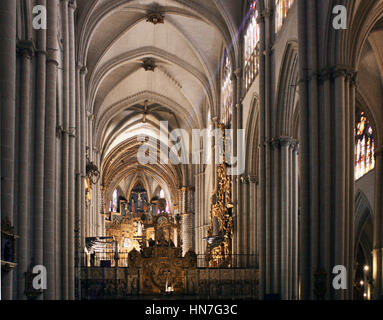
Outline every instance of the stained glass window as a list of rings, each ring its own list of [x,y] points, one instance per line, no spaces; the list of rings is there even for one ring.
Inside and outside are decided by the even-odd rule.
[[[364,112],[357,108],[356,114],[355,137],[355,181],[370,171],[375,168],[375,160],[374,156],[375,150],[375,143],[372,126],[368,120],[367,116]]]
[[[276,0],[275,9],[275,24],[276,32],[278,32],[282,26],[284,21],[286,18],[289,10],[293,4],[295,0]]]
[[[166,201],[166,208],[165,210],[168,214],[170,211],[169,204],[167,200]]]
[[[163,199],[165,198],[165,195],[164,190],[161,189],[160,192],[160,198]]]
[[[223,123],[228,124],[229,124],[231,118],[233,105],[233,91],[231,75],[232,73],[232,67],[230,59],[228,55],[229,54],[226,54],[223,78],[222,93],[222,119]]]
[[[118,212],[118,193],[117,189],[115,190],[114,190],[112,198],[112,210],[110,211],[114,212]]]
[[[260,30],[259,26],[257,22],[258,13],[256,9],[256,5],[257,1],[253,1],[250,7],[249,23],[246,32],[244,41],[244,45],[245,77],[245,86],[246,90],[249,88],[256,75],[258,72],[259,63],[258,60],[258,45],[260,38]]]

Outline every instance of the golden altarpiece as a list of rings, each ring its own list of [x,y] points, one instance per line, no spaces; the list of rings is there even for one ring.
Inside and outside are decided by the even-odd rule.
[[[180,229],[181,223],[179,215],[173,216],[165,211],[166,203],[166,199],[157,199],[151,202],[158,208],[159,212],[154,215],[147,212],[127,212],[126,215],[120,217],[116,216],[106,227],[106,237],[115,240],[118,256],[117,260],[115,253],[109,253],[105,258],[110,260],[115,259],[114,266],[123,267],[129,267],[130,273],[140,269],[139,286],[139,293],[144,295],[174,293],[181,294],[185,292],[185,268],[196,268],[196,255],[192,252],[188,252],[183,258],[182,253]],[[124,205],[123,200],[120,205]]]
[[[221,163],[217,165],[217,186],[210,200],[211,204],[211,213],[210,211],[211,224],[208,229],[207,237],[205,238],[208,242],[207,251],[208,252],[207,259],[210,267],[232,267],[232,243],[233,227],[232,210],[233,206],[231,192],[232,194],[232,181],[231,176],[226,173],[229,166],[225,161],[227,147],[230,142],[225,135],[225,130],[226,128],[224,124],[219,124],[219,128],[221,132],[222,150],[222,158]]]

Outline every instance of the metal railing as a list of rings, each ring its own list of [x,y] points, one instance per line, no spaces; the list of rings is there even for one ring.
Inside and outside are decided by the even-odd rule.
[[[114,251],[106,251],[104,252],[96,252],[92,254],[88,254],[84,253],[81,256],[81,267],[102,267],[106,268],[111,267],[128,267],[128,252],[120,252],[116,255]]]
[[[211,260],[209,255],[201,254],[197,254],[197,267],[200,268],[228,269],[233,268],[257,268],[258,264],[257,255],[253,254],[231,254],[230,258],[222,259],[216,258]]]
[[[221,269],[242,268],[249,268],[253,269],[258,267],[258,262],[257,255],[253,254],[232,254],[229,259],[218,259],[218,258],[211,260],[209,256],[204,254],[197,254],[197,268]],[[93,254],[82,253],[80,267],[92,267],[115,268],[113,267],[125,268],[129,267],[128,258],[128,252],[120,252],[116,255],[114,251],[107,251],[103,252],[96,252]]]
[[[233,268],[229,269],[207,268],[200,268],[183,271],[183,288],[176,293],[160,292],[156,291],[152,293],[143,293],[142,286],[144,282],[149,280],[142,270],[138,269],[120,268],[83,268],[80,284],[81,299],[172,299],[258,299],[258,270],[247,268]]]

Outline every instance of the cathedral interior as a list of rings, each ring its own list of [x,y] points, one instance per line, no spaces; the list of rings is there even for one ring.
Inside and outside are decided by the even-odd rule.
[[[3,0],[0,4],[1,207],[1,300],[173,299],[183,297],[195,299],[318,300],[381,300],[383,294],[383,0]],[[333,10],[340,4],[344,10],[346,28],[336,28],[334,22],[342,12]],[[333,270],[343,270],[343,279]]]

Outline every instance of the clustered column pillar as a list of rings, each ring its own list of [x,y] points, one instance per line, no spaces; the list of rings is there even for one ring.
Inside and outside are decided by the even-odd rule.
[[[20,84],[20,117],[19,121],[20,125],[19,130],[19,161],[18,200],[18,230],[19,238],[17,242],[17,291],[18,293],[17,298],[20,300],[25,299],[25,279],[24,274],[27,270],[28,266],[28,233],[29,218],[30,182],[30,148],[31,112],[31,60],[34,54],[34,44],[30,41],[19,42],[19,53],[21,57]]]
[[[45,116],[46,94],[46,30],[42,29],[37,30],[37,46],[36,57],[37,61],[36,84],[36,92],[35,119],[34,156],[35,154],[33,172],[34,170],[33,195],[34,204],[33,221],[33,243],[34,247],[33,251],[32,262],[35,265],[43,265],[43,239],[44,235],[43,230],[43,211],[44,205],[43,201],[44,191],[44,166],[45,134]],[[46,7],[46,0],[39,2],[42,6]],[[41,294],[38,299],[42,298]]]
[[[18,235],[16,254],[17,273],[11,272],[2,273],[2,299],[26,299],[26,272],[36,265],[43,265],[47,271],[47,289],[36,299],[74,299],[74,269],[75,155],[79,166],[85,173],[85,148],[84,133],[75,150],[75,135],[80,136],[80,130],[76,131],[76,127],[85,129],[84,122],[79,123],[80,118],[84,119],[84,113],[76,112],[75,39],[75,23],[74,14],[77,2],[66,0],[51,0],[27,1],[2,0],[0,7],[0,46],[1,160],[1,218],[8,218],[15,227]],[[16,11],[18,4],[25,20],[32,23],[32,17],[27,19],[26,15],[31,13],[34,4],[47,8],[47,29],[37,29],[32,25],[25,25],[20,33],[16,35]],[[85,79],[77,79],[78,86],[85,92]],[[85,102],[85,93],[78,97],[78,105],[81,99]],[[62,51],[59,47],[59,36],[62,36]],[[58,20],[61,16],[61,30],[58,30]],[[81,210],[85,210],[85,203]]]
[[[259,299],[263,298],[267,289],[267,282],[266,255],[267,243],[266,220],[266,208],[267,210],[266,197],[267,193],[266,190],[267,186],[266,181],[266,161],[267,144],[265,143],[266,139],[266,114],[265,84],[265,55],[261,54],[259,58],[259,93],[260,103],[259,118],[260,116],[259,127],[260,142],[259,149],[260,154],[259,177],[260,190],[259,199],[260,199],[259,206],[257,213],[258,228],[257,229],[259,248]],[[265,52],[266,44],[266,39],[265,37],[266,31],[264,15],[258,3],[258,9],[261,13],[258,18],[258,22],[260,30],[260,42],[259,44],[261,53]]]
[[[355,83],[356,72],[342,61],[335,60],[329,65],[321,65],[321,60],[316,58],[322,54],[321,47],[322,35],[318,33],[319,21],[323,21],[322,13],[317,7],[315,1],[298,0],[298,24],[300,79],[299,91],[300,95],[300,183],[301,203],[300,226],[300,265],[301,299],[352,299],[352,279],[354,260],[353,222],[354,208],[354,149]],[[346,267],[348,275],[348,290],[335,290],[332,285],[332,271],[335,265],[342,265]],[[337,126],[329,126],[333,121]]]
[[[183,254],[186,254],[189,250],[193,250],[193,244],[194,222],[194,208],[193,204],[194,200],[193,198],[194,188],[192,187],[184,187],[180,190],[181,194],[181,209],[180,207],[182,219],[181,226],[182,242],[182,246]]]
[[[250,255],[249,262],[249,267],[257,267],[258,262],[257,261],[257,236],[258,232],[257,227],[258,229],[257,216],[257,207],[258,203],[257,194],[257,186],[258,182],[255,175],[249,175],[248,179],[249,185],[249,193],[247,197],[245,194],[245,199],[246,197],[248,202],[249,230],[249,249],[248,251]]]
[[[69,263],[68,267],[69,287],[68,285],[69,293],[68,299],[73,300],[74,298],[74,267],[75,259],[74,255],[75,247],[75,178],[75,154],[76,156],[75,141],[76,135],[79,134],[76,130],[76,75],[75,52],[75,31],[74,33],[75,25],[74,15],[76,8],[76,1],[74,0],[69,2],[68,18],[69,48],[69,83],[70,87],[69,94],[69,167],[68,178],[69,194],[68,199],[69,205],[68,210],[68,241],[69,239],[68,257]]]
[[[290,199],[291,203],[290,230],[291,237],[290,256],[290,274],[289,274],[291,286],[290,289],[291,299],[298,299],[298,256],[299,240],[298,235],[299,229],[299,224],[298,220],[299,216],[299,201],[298,178],[299,147],[299,143],[296,141],[291,144],[292,149],[291,156],[292,169],[290,173],[291,174],[290,183]]]
[[[56,197],[54,191],[56,188],[56,154],[57,98],[57,93],[58,58],[57,54],[58,50],[57,32],[58,0],[50,0],[47,4],[47,54],[46,97],[45,127],[44,174],[44,216],[43,220],[44,240],[44,250],[43,254],[44,264],[47,270],[47,289],[44,293],[46,299],[51,300],[56,298],[56,284],[55,245],[55,215],[56,211],[55,204]]]
[[[373,297],[375,299],[382,299],[383,295],[383,197],[381,196],[383,193],[383,187],[382,183],[383,179],[383,145],[379,148],[381,149],[376,151],[375,158],[376,159],[375,166],[376,177],[375,188],[375,202],[374,229],[373,258],[373,265],[372,267],[374,284]]]
[[[63,45],[64,49],[63,54],[63,91],[62,95],[63,99],[62,108],[62,150],[61,154],[62,158],[62,165],[61,204],[61,268],[62,275],[61,280],[62,282],[61,299],[67,300],[69,296],[69,276],[68,272],[69,266],[69,230],[68,220],[69,212],[69,174],[69,122],[70,100],[69,96],[70,84],[70,72],[69,37],[68,4],[68,0],[60,0],[61,9],[62,25]]]
[[[86,88],[85,80],[87,72],[87,67],[83,66],[80,71],[80,105],[76,107],[80,108],[80,126],[81,130],[80,149],[80,165],[81,185],[80,190],[81,198],[80,196],[81,201],[80,205],[81,209],[80,216],[81,214],[81,252],[84,252],[85,245],[86,229],[86,225],[87,221],[86,216],[86,197],[85,188],[86,166],[86,145],[87,127],[86,104]]]
[[[232,176],[232,197],[233,207],[232,211],[233,223],[233,237],[232,242],[233,264],[235,266],[239,266],[241,262],[240,258],[240,254],[243,249],[242,238],[241,240],[242,232],[241,205],[242,207],[241,198],[241,185],[238,176]],[[236,156],[244,156],[237,154],[238,147],[237,140],[238,129],[241,128],[242,120],[242,106],[239,100],[239,90],[240,86],[238,82],[240,81],[240,70],[235,70],[232,75],[231,80],[233,83],[233,97],[234,105],[231,124],[231,128],[233,131],[232,140],[231,142],[233,146],[232,151],[227,144],[226,147],[226,153],[224,156],[226,159],[229,154],[231,157],[231,164]],[[230,154],[231,151],[234,154]]]
[[[240,250],[239,254],[241,255],[240,264],[241,267],[248,267],[249,262],[250,244],[250,236],[253,231],[250,227],[249,220],[249,177],[247,176],[240,176],[240,190],[239,192],[241,204],[240,225],[240,232],[239,236],[241,245],[240,246]]]
[[[266,240],[266,257],[270,257],[270,265],[266,266],[266,270],[270,277],[266,279],[267,286],[263,294],[267,295],[270,294],[277,295],[283,300],[296,298],[298,291],[297,286],[298,282],[297,275],[298,270],[297,261],[298,254],[297,247],[298,211],[298,183],[297,141],[289,137],[280,137],[272,139],[269,143],[268,142],[271,162],[270,176],[268,178],[272,192],[270,207],[271,216],[267,217],[261,217],[261,219],[267,218],[267,230],[265,230],[268,235],[266,239],[261,239],[261,243]],[[266,200],[261,199],[261,203]]]
[[[298,170],[297,153],[298,144],[296,140],[288,137],[281,137],[279,141],[280,152],[279,157],[280,177],[277,179],[280,181],[278,193],[281,205],[279,214],[280,220],[280,225],[279,227],[282,231],[280,240],[281,242],[280,248],[281,266],[281,295],[282,299],[296,299],[298,294],[297,287],[298,282],[297,275],[298,269],[297,262],[298,250],[297,252],[298,213],[298,178],[297,174]]]

